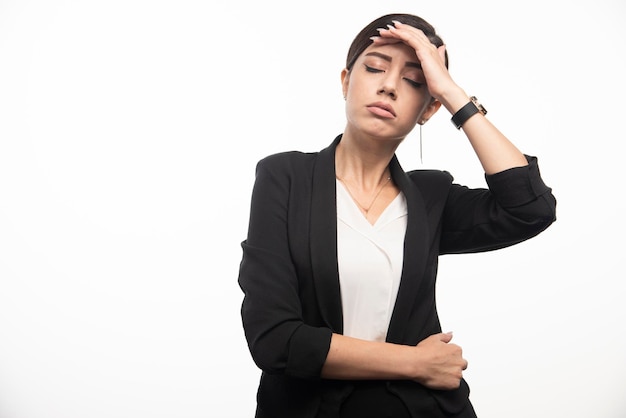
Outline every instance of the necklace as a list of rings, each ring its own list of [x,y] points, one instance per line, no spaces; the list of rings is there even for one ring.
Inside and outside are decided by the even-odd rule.
[[[391,180],[391,176],[388,174],[386,181],[380,185],[383,179],[384,173],[379,182],[379,188],[377,192],[373,198],[370,202],[368,206],[362,205],[355,197],[352,193],[347,183],[340,177],[335,177],[343,183],[346,189],[353,200],[365,214],[367,216],[369,211],[382,191],[385,187]]]

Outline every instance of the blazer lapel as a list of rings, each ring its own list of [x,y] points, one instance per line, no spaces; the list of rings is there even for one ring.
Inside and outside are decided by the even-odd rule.
[[[335,332],[343,333],[343,324],[340,289],[338,269],[337,252],[336,182],[335,177],[335,149],[341,138],[340,134],[329,147],[319,152],[313,173],[312,186],[310,237],[312,272],[320,310],[322,316],[330,328]]]
[[[393,180],[404,194],[407,202],[408,212],[407,228],[405,238],[403,260],[403,266],[400,285],[387,336],[387,342],[402,343],[404,333],[415,302],[417,293],[424,276],[428,255],[429,231],[424,201],[420,193],[413,182],[401,167],[395,155],[390,164],[390,168]]]

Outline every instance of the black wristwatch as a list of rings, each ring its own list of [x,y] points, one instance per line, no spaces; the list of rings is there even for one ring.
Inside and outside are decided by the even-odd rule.
[[[478,102],[476,96],[471,96],[470,101],[460,109],[452,116],[451,121],[457,129],[460,129],[462,126],[470,117],[479,112],[486,116],[487,110]]]

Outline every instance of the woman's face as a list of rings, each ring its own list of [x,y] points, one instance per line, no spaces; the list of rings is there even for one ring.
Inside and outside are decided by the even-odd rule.
[[[359,57],[350,71],[344,70],[342,74],[342,86],[346,102],[346,109],[348,128],[369,136],[402,140],[415,126],[422,119],[428,119],[438,108],[431,99],[420,64],[413,49],[404,43],[383,45],[370,45]]]

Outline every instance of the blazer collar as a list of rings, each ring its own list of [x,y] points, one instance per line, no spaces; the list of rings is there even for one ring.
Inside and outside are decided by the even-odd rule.
[[[341,138],[339,134],[331,145],[320,152],[314,167],[312,189],[310,235],[312,270],[320,312],[327,325],[335,332],[343,333],[343,324],[337,254],[336,178],[335,173],[335,149]],[[390,170],[393,180],[406,197],[408,211],[408,218],[404,249],[403,267],[400,286],[386,341],[395,342],[402,342],[407,320],[411,313],[417,291],[423,278],[428,252],[429,233],[426,218],[426,212],[422,196],[409,176],[405,173],[394,155],[390,163]]]

